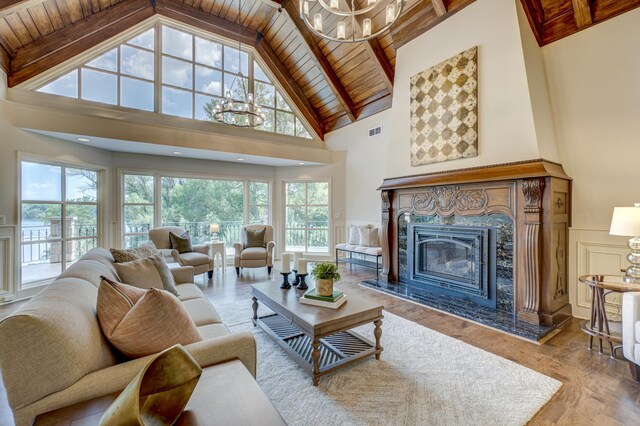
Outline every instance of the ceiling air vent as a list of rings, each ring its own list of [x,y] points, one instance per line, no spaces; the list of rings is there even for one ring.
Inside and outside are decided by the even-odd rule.
[[[378,127],[373,128],[368,131],[369,138],[377,136],[381,134],[382,132],[382,126],[378,126]]]

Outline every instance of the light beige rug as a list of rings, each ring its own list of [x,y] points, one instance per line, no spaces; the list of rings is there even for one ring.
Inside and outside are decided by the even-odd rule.
[[[372,357],[322,377],[318,387],[312,386],[311,378],[261,330],[253,327],[249,319],[251,313],[250,300],[215,306],[232,331],[252,330],[258,343],[258,383],[290,425],[524,425],[560,389],[560,382],[508,360],[389,313],[384,313],[382,342],[384,351],[379,362]],[[373,325],[357,328],[358,332],[373,341]]]

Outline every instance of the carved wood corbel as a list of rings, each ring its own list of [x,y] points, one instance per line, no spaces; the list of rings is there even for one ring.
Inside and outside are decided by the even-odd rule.
[[[525,284],[524,301],[522,309],[518,313],[518,318],[531,323],[540,324],[541,320],[539,309],[540,309],[541,270],[540,255],[541,247],[540,234],[541,226],[543,222],[542,211],[543,213],[542,204],[545,186],[545,178],[541,178],[526,179],[522,181],[522,188],[525,202],[524,209],[524,239],[525,261],[524,265],[525,271]]]
[[[382,215],[381,219],[382,233],[382,271],[380,274],[379,279],[385,282],[394,281],[395,279],[392,267],[392,252],[394,233],[392,227],[394,222],[389,219],[392,217],[393,210],[392,205],[393,191],[381,191],[382,205]]]

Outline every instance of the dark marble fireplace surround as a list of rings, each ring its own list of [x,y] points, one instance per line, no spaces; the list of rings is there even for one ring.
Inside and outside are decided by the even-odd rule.
[[[388,293],[534,341],[541,340],[571,316],[567,287],[567,231],[570,224],[570,196],[571,180],[564,172],[561,165],[543,160],[528,161],[421,175],[385,179],[382,185],[383,270],[378,279],[364,280],[364,286]],[[483,242],[482,238],[474,240],[473,235],[487,235],[486,270],[468,274],[466,283],[457,283],[446,268],[467,267],[460,259],[448,259],[431,271],[418,271],[423,258],[414,257],[416,240],[425,240],[441,232],[440,245],[450,250],[445,241],[449,238],[456,239],[456,229],[464,232],[459,239],[472,248]],[[485,273],[487,281],[483,290],[480,273]],[[438,246],[433,244],[431,258],[436,257],[433,252]],[[465,275],[456,269],[452,275]]]

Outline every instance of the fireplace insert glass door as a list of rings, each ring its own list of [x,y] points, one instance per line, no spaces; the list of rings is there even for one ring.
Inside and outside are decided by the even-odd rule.
[[[496,304],[495,284],[496,280],[495,267],[496,248],[495,239],[495,230],[490,227],[477,227],[412,224],[409,227],[408,261],[409,278],[412,283],[436,292],[472,301],[487,306],[495,308]]]

